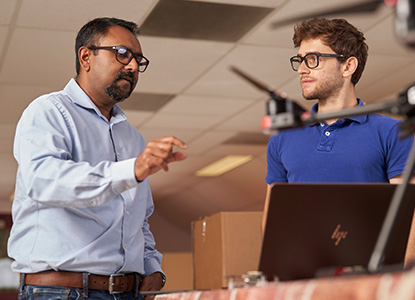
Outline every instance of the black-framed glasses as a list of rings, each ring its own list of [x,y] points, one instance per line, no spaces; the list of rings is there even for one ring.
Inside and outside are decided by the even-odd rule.
[[[131,61],[133,58],[137,61],[138,67],[138,71],[141,73],[145,72],[150,62],[147,58],[141,55],[137,55],[127,48],[122,46],[90,46],[89,49],[94,50],[101,50],[99,49],[107,50],[111,50],[115,51],[116,55],[116,60],[119,62],[124,65],[128,65]]]
[[[304,61],[307,67],[311,69],[316,68],[319,66],[319,57],[331,57],[342,58],[345,56],[341,54],[334,54],[314,53],[309,53],[304,56],[303,57],[298,55],[291,57],[290,60],[291,66],[294,71],[298,71],[299,68],[302,62]]]

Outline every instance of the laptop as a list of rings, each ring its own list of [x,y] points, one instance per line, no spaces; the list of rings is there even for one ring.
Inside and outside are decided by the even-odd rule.
[[[389,184],[293,184],[283,183],[274,185],[271,191],[259,266],[259,270],[265,274],[268,280],[273,280],[277,278],[281,281],[307,279],[318,277],[318,274],[329,274],[342,267],[358,269],[367,267],[395,190],[397,186]],[[390,250],[386,253],[383,265],[400,265],[403,269],[403,262],[415,204],[415,185],[409,185],[405,207],[392,239]]]

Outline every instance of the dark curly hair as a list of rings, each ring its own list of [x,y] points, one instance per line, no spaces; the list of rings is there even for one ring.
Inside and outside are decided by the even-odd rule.
[[[75,47],[76,57],[76,72],[79,76],[80,66],[78,52],[79,48],[83,46],[91,46],[97,44],[100,38],[104,37],[107,33],[109,28],[113,26],[121,26],[127,29],[131,32],[137,37],[139,33],[139,29],[138,25],[132,22],[116,18],[109,18],[106,17],[102,18],[97,18],[90,21],[83,26],[78,33],[76,39]]]
[[[325,18],[314,18],[316,19],[307,20],[295,26],[293,40],[295,47],[299,47],[302,41],[304,40],[320,38],[324,44],[330,47],[335,53],[344,55],[344,58],[339,58],[340,61],[344,61],[350,57],[356,57],[358,61],[358,66],[351,79],[351,81],[355,86],[360,78],[364,70],[368,55],[368,46],[365,41],[365,37],[361,31],[343,19],[334,19],[330,20]]]

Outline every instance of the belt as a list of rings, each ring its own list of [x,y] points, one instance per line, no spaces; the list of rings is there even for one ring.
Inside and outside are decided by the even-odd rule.
[[[134,273],[129,273],[127,274],[112,274],[108,276],[89,274],[88,279],[88,289],[101,290],[105,290],[112,294],[132,291],[136,289],[136,276],[137,274],[138,286],[138,290],[141,283],[141,275]],[[25,274],[25,280],[24,284],[30,285],[51,286],[58,286],[83,289],[83,273],[60,271],[44,271],[37,273],[29,273]]]

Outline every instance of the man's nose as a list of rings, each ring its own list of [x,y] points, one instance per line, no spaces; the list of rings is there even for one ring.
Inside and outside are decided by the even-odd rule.
[[[303,60],[298,68],[297,72],[300,74],[307,73],[309,73],[310,69],[307,66],[305,62],[305,60]]]
[[[129,71],[136,73],[138,73],[139,67],[139,65],[136,59],[133,56],[133,58],[126,67]]]

